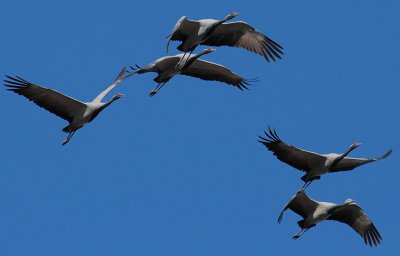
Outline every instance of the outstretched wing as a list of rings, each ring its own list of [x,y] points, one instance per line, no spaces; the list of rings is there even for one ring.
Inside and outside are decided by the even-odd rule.
[[[87,106],[83,103],[77,100],[62,94],[54,90],[42,87],[31,83],[17,76],[16,77],[6,76],[10,80],[4,80],[7,90],[12,91],[27,98],[29,100],[34,102],[39,106],[60,117],[66,120],[71,123],[75,116],[81,114],[85,110]]]
[[[221,65],[203,60],[197,59],[186,69],[180,74],[196,77],[204,80],[217,81],[229,84],[234,86],[240,89],[240,90],[247,89],[251,82],[254,82],[251,80],[247,80],[237,75],[225,67]]]
[[[220,24],[208,39],[201,43],[202,44],[212,46],[223,46],[223,45],[235,47],[239,47],[243,48],[260,55],[264,57],[269,63],[270,59],[276,62],[276,57],[280,59],[283,54],[283,48],[277,43],[252,27],[246,23],[241,21],[239,22],[235,22]]]
[[[379,232],[371,220],[364,212],[360,206],[355,203],[351,203],[351,204],[341,207],[334,211],[328,219],[338,221],[346,224],[353,228],[356,232],[362,236],[366,244],[372,246],[373,243],[376,247],[382,239],[382,238]]]
[[[101,102],[101,101],[116,85],[122,81],[125,77],[126,68],[124,66],[123,68],[120,72],[117,77],[109,87],[107,88],[96,97],[93,101],[94,102]]]
[[[169,37],[166,47],[166,52],[168,52],[168,49],[170,41],[182,41],[186,40],[188,36],[198,31],[200,26],[199,22],[188,19],[186,16],[182,16],[178,21],[175,26],[170,36]]]
[[[383,156],[379,157],[371,158],[352,158],[346,157],[343,159],[339,161],[339,163],[334,166],[329,172],[334,172],[347,171],[352,170],[357,167],[368,163],[384,159],[389,156],[392,152],[391,148],[390,150],[386,152]]]
[[[285,206],[282,210],[278,218],[278,222],[280,223],[282,219],[284,211],[288,209],[288,208],[292,210],[292,211],[305,218],[314,212],[318,205],[318,203],[307,196],[303,190],[301,190],[297,192]]]
[[[317,153],[312,152],[303,150],[293,146],[287,144],[280,139],[275,131],[269,127],[268,132],[264,132],[266,136],[266,138],[259,136],[260,139],[259,142],[265,145],[269,151],[272,151],[275,156],[281,161],[299,170],[306,172],[310,171],[314,166],[324,165],[326,159],[325,157]]]

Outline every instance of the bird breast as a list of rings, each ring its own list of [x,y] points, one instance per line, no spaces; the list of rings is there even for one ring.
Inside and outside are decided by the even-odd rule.
[[[201,20],[200,25],[198,32],[197,36],[198,34],[199,38],[200,36],[204,36],[209,28],[216,22],[218,21],[211,19],[204,19],[206,20]]]
[[[87,103],[87,107],[83,116],[83,119],[86,121],[90,120],[91,116],[99,109],[105,104],[101,102],[89,102],[91,103]]]
[[[325,163],[325,167],[330,167],[331,165],[338,156],[339,158],[339,155],[334,153],[329,153],[331,154],[327,154],[325,155],[326,159]]]
[[[201,26],[199,29],[197,36],[199,37],[203,36],[206,32],[208,28],[208,26]]]

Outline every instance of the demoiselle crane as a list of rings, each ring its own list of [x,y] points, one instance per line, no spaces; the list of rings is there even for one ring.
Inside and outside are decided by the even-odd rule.
[[[158,76],[153,79],[158,85],[148,95],[153,96],[173,77],[179,74],[195,77],[205,80],[216,81],[223,82],[235,86],[241,90],[249,88],[246,87],[257,80],[255,79],[245,79],[237,75],[225,67],[221,65],[203,60],[199,59],[200,56],[216,51],[212,48],[208,48],[199,53],[189,56],[184,56],[184,54],[180,54],[173,56],[166,56],[158,59],[142,68],[136,65],[136,68],[131,67],[132,71],[127,74],[126,78],[135,74],[142,74],[150,72],[158,73]]]
[[[69,141],[76,131],[82,127],[87,123],[91,122],[98,114],[116,100],[120,99],[123,95],[118,93],[112,97],[108,102],[100,102],[114,87],[124,79],[125,73],[125,68],[123,68],[117,77],[115,81],[96,97],[93,101],[85,103],[60,93],[54,90],[30,83],[18,76],[13,77],[7,76],[8,80],[4,80],[7,89],[25,97],[39,106],[60,117],[68,121],[70,124],[61,130],[69,134],[63,142],[62,146],[69,142]]]
[[[191,20],[184,16],[179,19],[172,32],[167,43],[166,49],[168,53],[169,41],[179,41],[183,42],[176,48],[186,54],[186,53],[190,52],[189,57],[198,45],[219,46],[227,46],[243,48],[262,56],[269,62],[271,60],[276,61],[276,57],[280,59],[283,54],[283,48],[277,43],[248,24],[242,21],[237,22],[223,23],[239,15],[238,13],[232,12],[223,19],[221,20],[208,19],[196,20]]]
[[[370,246],[374,245],[377,246],[382,239],[381,235],[371,220],[359,205],[355,203],[355,201],[351,199],[347,199],[343,204],[337,204],[325,202],[319,202],[309,198],[303,190],[300,190],[294,195],[281,212],[278,218],[278,222],[280,223],[282,219],[285,210],[289,209],[303,217],[303,220],[298,221],[298,224],[301,229],[298,233],[294,235],[292,239],[295,240],[311,228],[316,226],[320,222],[326,220],[335,220],[347,224],[352,228],[363,238],[365,243]]]
[[[305,182],[303,189],[310,185],[313,180],[320,179],[321,175],[328,173],[346,171],[352,170],[357,167],[365,164],[384,159],[392,153],[391,149],[386,152],[383,156],[372,158],[354,158],[346,157],[351,151],[358,147],[361,143],[355,143],[351,144],[348,150],[341,154],[332,153],[328,154],[320,154],[298,148],[287,144],[281,140],[273,129],[269,128],[268,133],[264,131],[266,138],[259,136],[259,142],[266,146],[269,151],[272,151],[275,156],[281,161],[293,167],[306,173],[306,174],[300,178]]]

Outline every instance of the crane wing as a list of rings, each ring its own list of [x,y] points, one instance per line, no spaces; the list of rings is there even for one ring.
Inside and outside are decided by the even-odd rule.
[[[247,89],[251,81],[243,78],[237,75],[225,67],[221,65],[203,60],[197,59],[187,68],[181,74],[185,75],[199,78],[204,80],[217,81],[229,84],[234,86],[240,89],[240,90]]]
[[[299,170],[306,172],[310,171],[314,166],[318,166],[324,164],[326,159],[325,157],[317,153],[312,152],[303,150],[293,146],[287,144],[280,139],[275,131],[269,127],[268,132],[264,132],[267,137],[266,138],[259,136],[260,139],[259,142],[265,145],[269,151],[272,151],[275,156],[281,161]]]
[[[94,102],[101,102],[101,101],[115,86],[123,80],[125,76],[126,68],[124,67],[120,72],[117,77],[112,84],[97,96],[93,101]]]
[[[305,194],[304,190],[301,190],[296,193],[286,205],[281,212],[278,218],[278,222],[280,223],[282,219],[284,211],[288,209],[288,208],[292,210],[292,211],[305,218],[310,215],[314,212],[318,205],[319,204],[315,201],[311,199]]]
[[[27,98],[29,100],[34,102],[39,106],[60,117],[66,120],[71,123],[75,116],[85,111],[87,106],[83,103],[77,100],[62,94],[54,90],[42,87],[31,83],[17,76],[16,77],[6,76],[10,80],[4,80],[5,84],[4,85],[9,88],[6,90],[12,91]]]
[[[128,75],[124,78],[127,78],[137,73],[138,74],[142,74],[150,72],[155,72],[159,74],[165,71],[175,69],[175,67],[179,62],[183,54],[179,54],[175,56],[166,56],[158,59],[149,64],[144,67],[141,67],[136,64],[135,63],[135,67],[130,66],[131,70],[127,71]]]
[[[339,163],[334,166],[329,172],[334,172],[347,171],[352,170],[357,167],[368,163],[384,159],[389,156],[392,152],[391,148],[390,150],[386,152],[383,156],[379,157],[371,158],[352,158],[346,157],[343,159],[339,161]]]
[[[255,29],[251,26],[244,22],[239,21],[239,22],[224,23],[217,27],[210,37],[205,40],[201,44],[212,46],[222,46],[224,45],[234,47],[239,47],[243,48],[260,55],[264,57],[269,63],[270,59],[276,62],[276,57],[280,59],[283,54],[283,48],[277,43],[260,32]]]
[[[168,52],[168,48],[171,40],[174,41],[182,41],[186,40],[188,36],[192,34],[197,32],[199,30],[200,26],[199,22],[188,19],[186,16],[182,16],[178,21],[175,26],[171,34],[168,38],[169,38],[166,46],[166,52]]]
[[[183,55],[184,54],[178,54],[174,56],[167,56],[163,57],[144,67],[144,69],[148,69],[152,71],[153,72],[161,73],[168,70],[172,70],[176,68],[175,67],[179,62],[181,59]]]
[[[338,221],[346,224],[353,228],[356,232],[362,236],[366,244],[372,246],[373,243],[376,247],[382,239],[382,238],[379,232],[369,217],[365,213],[360,206],[355,203],[351,203],[351,204],[341,207],[334,211],[327,219],[332,220]]]

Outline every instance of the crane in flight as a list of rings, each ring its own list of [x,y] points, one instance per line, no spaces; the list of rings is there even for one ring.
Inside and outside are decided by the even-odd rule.
[[[283,47],[248,24],[242,21],[226,23],[225,22],[234,18],[240,14],[236,12],[230,12],[225,18],[220,20],[210,19],[193,20],[189,19],[185,16],[181,17],[176,24],[172,32],[168,37],[166,48],[167,53],[170,41],[179,41],[183,42],[176,48],[185,54],[190,52],[189,57],[198,45],[221,46],[240,47],[264,57],[269,63],[271,58],[271,60],[276,61],[277,57],[279,60],[283,54]]]
[[[123,68],[118,75],[114,82],[102,92],[91,102],[83,102],[63,94],[57,91],[34,84],[25,80],[18,76],[12,77],[6,75],[7,79],[4,80],[5,84],[8,90],[23,96],[29,100],[34,102],[40,107],[64,119],[70,124],[61,130],[69,134],[63,142],[62,145],[68,143],[71,138],[78,129],[82,128],[85,124],[90,122],[95,119],[98,114],[112,103],[117,100],[123,97],[123,95],[119,93],[115,94],[108,102],[102,102],[102,100],[114,87],[124,79],[125,75],[125,68]]]
[[[296,240],[309,229],[316,226],[320,222],[327,220],[332,220],[344,223],[348,225],[360,235],[364,240],[365,244],[372,246],[373,245],[377,246],[381,242],[382,238],[379,232],[371,220],[359,205],[355,203],[355,201],[351,199],[347,199],[343,204],[337,204],[325,202],[319,202],[309,198],[303,190],[299,190],[284,207],[278,218],[278,222],[280,223],[282,219],[284,211],[289,209],[303,217],[303,219],[297,222],[301,230],[291,239]]]
[[[315,179],[320,179],[321,175],[328,173],[347,171],[352,170],[362,165],[384,159],[392,153],[391,149],[386,152],[383,156],[371,158],[351,158],[346,156],[362,143],[353,143],[344,153],[340,154],[333,153],[327,154],[321,154],[301,149],[287,144],[280,139],[275,130],[274,130],[269,127],[268,132],[264,132],[266,137],[259,136],[259,142],[266,146],[269,151],[272,151],[275,156],[281,161],[306,173],[301,178],[305,183],[302,189],[304,189],[312,183]]]

